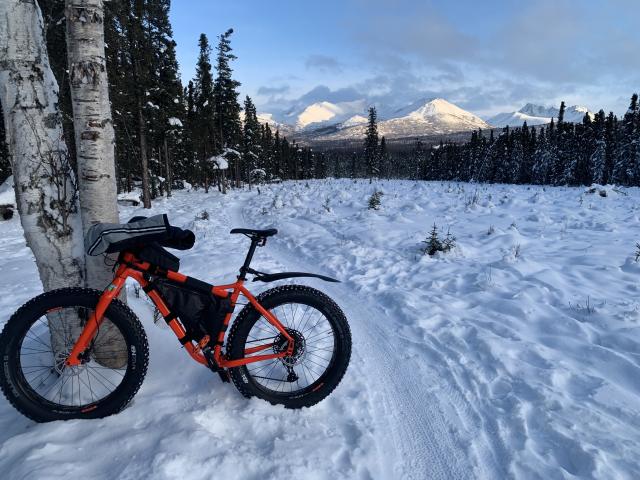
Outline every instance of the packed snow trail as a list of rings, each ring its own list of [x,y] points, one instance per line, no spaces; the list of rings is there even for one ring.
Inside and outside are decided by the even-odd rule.
[[[316,286],[336,300],[344,311],[350,323],[354,344],[354,355],[346,381],[356,378],[363,379],[372,410],[373,426],[378,436],[379,447],[390,471],[389,478],[424,479],[442,479],[469,478],[473,469],[468,457],[471,453],[459,441],[454,432],[462,427],[455,407],[465,408],[464,402],[458,395],[451,395],[441,390],[442,382],[429,370],[423,371],[405,362],[407,348],[405,342],[389,324],[384,306],[368,295],[364,297],[353,286],[347,277],[340,285],[323,283]],[[296,255],[277,236],[268,242],[267,257],[276,258],[289,271],[318,272],[318,267],[313,258]],[[246,211],[237,207],[235,211],[241,225],[255,225],[258,220],[252,217],[251,212],[255,212],[255,206],[250,204]],[[501,478],[494,469],[488,469],[490,462],[482,466],[484,478]]]
[[[329,287],[331,293],[347,305],[353,324],[364,320],[382,329],[374,341],[392,343],[397,354],[387,360],[412,373],[405,374],[417,395],[432,400],[423,404],[423,411],[443,409],[457,445],[467,446],[467,459],[451,456],[465,473],[470,462],[475,476],[486,478],[513,477],[534,478],[634,478],[640,464],[640,428],[640,342],[638,286],[640,267],[633,257],[638,221],[638,189],[589,189],[418,182],[376,182],[340,180],[290,183],[266,189],[245,208],[252,224],[276,226],[282,232],[275,241],[294,265],[304,260],[327,273],[348,281],[341,297],[337,287]],[[420,254],[421,245],[434,222],[458,237],[458,247],[448,255],[432,258]],[[366,210],[367,200],[376,188],[384,192],[381,211]],[[408,436],[419,428],[396,419],[396,425]],[[376,331],[371,326],[360,333],[364,337]]]
[[[167,212],[173,224],[195,230],[197,241],[192,251],[180,252],[182,272],[208,281],[232,281],[248,247],[245,237],[227,235],[231,227],[277,227],[281,232],[255,255],[254,268],[265,271],[304,270],[338,277],[341,285],[307,279],[303,282],[327,292],[345,311],[353,330],[353,358],[344,380],[330,397],[312,409],[291,412],[255,399],[248,401],[204,368],[192,362],[166,327],[153,325],[150,304],[129,287],[129,301],[146,326],[152,356],[146,381],[131,406],[118,415],[100,420],[33,425],[0,399],[0,471],[10,479],[35,478],[54,479],[83,474],[97,479],[136,478],[172,479],[223,476],[230,478],[390,479],[401,478],[633,478],[640,469],[640,304],[638,300],[640,267],[633,257],[639,214],[639,189],[607,190],[607,198],[575,188],[518,187],[419,182],[338,181],[290,182],[227,194],[179,191],[170,199],[155,200],[153,209],[121,208],[121,218]],[[41,291],[31,254],[24,242],[18,219],[0,223],[2,310],[1,325],[22,302]],[[446,256],[423,257],[419,250],[433,222],[456,235],[458,246]],[[375,187],[384,191],[380,212],[367,210],[367,199]],[[258,293],[274,284],[249,283]]]

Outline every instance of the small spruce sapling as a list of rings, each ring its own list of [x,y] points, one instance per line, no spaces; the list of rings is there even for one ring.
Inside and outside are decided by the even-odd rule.
[[[425,245],[422,250],[423,255],[428,255],[432,256],[439,252],[445,253],[455,248],[456,243],[455,242],[456,238],[448,230],[444,240],[440,240],[438,233],[438,228],[435,222],[429,235],[423,242]]]
[[[442,244],[442,250],[443,252],[447,252],[454,248],[455,247],[455,243],[456,237],[451,234],[449,228]]]
[[[422,251],[424,256],[427,254],[431,256],[437,252],[442,250],[442,243],[438,237],[438,233],[436,224],[434,223],[433,227],[428,238],[422,242],[426,245],[425,246]]]
[[[375,190],[373,194],[370,197],[368,201],[368,209],[379,210],[379,208],[381,204],[381,198],[384,193],[380,191],[376,190]]]

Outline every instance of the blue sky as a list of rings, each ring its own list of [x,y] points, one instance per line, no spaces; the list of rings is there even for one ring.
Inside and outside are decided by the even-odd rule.
[[[440,96],[481,115],[517,109],[527,102],[554,105],[561,101],[623,113],[633,92],[640,90],[640,29],[637,24],[639,4],[636,0],[566,0],[490,1],[328,0],[319,1],[193,0],[173,0],[171,17],[184,84],[194,75],[199,33],[206,33],[214,45],[218,34],[234,27],[232,45],[238,58],[234,63],[235,76],[242,84],[241,93],[251,95],[261,111],[277,111],[296,104],[322,100],[347,101],[365,98],[380,104],[399,106],[423,97]]]

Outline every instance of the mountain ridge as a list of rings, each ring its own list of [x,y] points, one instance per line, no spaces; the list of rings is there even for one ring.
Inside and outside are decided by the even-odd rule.
[[[383,107],[378,123],[379,134],[388,138],[399,138],[451,133],[490,128],[489,124],[479,117],[442,98],[421,99],[385,114]],[[305,107],[290,111],[286,115],[294,137],[298,134],[308,139],[327,140],[340,140],[356,138],[364,135],[368,119],[367,104],[363,99],[358,101],[333,103],[327,101],[315,102]]]
[[[555,107],[547,107],[529,103],[517,111],[500,113],[489,118],[486,121],[493,126],[499,128],[507,126],[514,127],[521,127],[525,120],[529,126],[548,124],[553,119],[558,120],[559,109]],[[589,111],[587,107],[577,105],[573,105],[565,108],[564,122],[580,123],[587,112],[590,116],[592,120],[595,116],[593,112]]]
[[[440,97],[430,98],[423,97],[402,107],[390,109],[384,106],[378,106],[378,135],[391,139],[451,134],[480,129],[502,128],[506,126],[519,127],[526,121],[529,126],[547,124],[558,117],[559,109],[555,107],[527,103],[517,111],[500,113],[485,120],[478,116]],[[277,116],[270,113],[259,113],[260,119],[289,137],[313,141],[354,140],[365,136],[369,104],[364,98],[355,101],[343,102],[317,101],[307,105],[300,104]],[[581,122],[586,112],[594,119],[594,114],[583,106],[573,105],[565,109],[565,121],[574,123]]]

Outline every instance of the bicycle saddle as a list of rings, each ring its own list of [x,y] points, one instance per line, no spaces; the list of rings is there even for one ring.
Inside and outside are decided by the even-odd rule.
[[[278,229],[262,229],[264,230],[255,229],[235,228],[230,231],[230,234],[243,234],[249,236],[261,238],[266,238],[274,235],[278,233]]]

